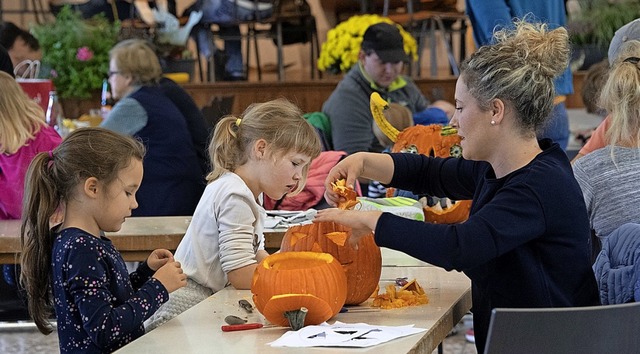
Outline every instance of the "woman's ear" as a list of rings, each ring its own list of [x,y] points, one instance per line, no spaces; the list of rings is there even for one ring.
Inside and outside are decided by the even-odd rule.
[[[504,117],[505,111],[505,105],[503,100],[496,98],[492,100],[491,105],[491,111],[492,115],[491,118],[492,122],[495,122],[495,124],[500,124]]]

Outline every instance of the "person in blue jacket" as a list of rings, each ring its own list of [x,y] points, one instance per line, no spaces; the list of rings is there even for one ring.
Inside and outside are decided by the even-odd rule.
[[[495,29],[513,27],[514,18],[530,17],[530,21],[544,22],[551,28],[564,27],[567,23],[565,4],[564,0],[548,0],[542,1],[520,0],[466,0],[466,11],[472,25],[474,38],[477,46],[490,44],[492,40],[492,35]],[[567,62],[561,75],[556,78],[555,85],[556,94],[554,98],[554,106],[549,120],[537,135],[542,138],[549,138],[558,143],[562,149],[567,149],[570,133],[568,115],[565,104],[566,96],[573,93],[573,77]]]
[[[481,47],[462,64],[455,91],[456,111],[451,122],[462,139],[463,158],[442,158],[402,153],[391,154],[359,153],[348,156],[330,171],[325,182],[327,201],[333,206],[340,198],[330,187],[330,183],[344,177],[348,186],[361,177],[380,181],[393,187],[456,200],[472,199],[469,220],[459,224],[434,224],[411,220],[378,211],[364,211],[329,209],[319,211],[315,220],[338,222],[354,228],[348,243],[355,245],[360,238],[373,229],[377,245],[398,250],[429,263],[450,270],[463,271],[472,281],[472,306],[476,346],[480,354],[484,352],[492,309],[500,307],[521,308],[586,306],[599,304],[599,295],[590,260],[588,215],[581,191],[573,175],[568,158],[560,146],[549,139],[538,140],[535,131],[546,122],[553,105],[554,78],[564,70],[570,51],[567,30],[562,28],[550,30],[545,24],[517,22],[514,31],[505,30],[495,33],[495,44]]]

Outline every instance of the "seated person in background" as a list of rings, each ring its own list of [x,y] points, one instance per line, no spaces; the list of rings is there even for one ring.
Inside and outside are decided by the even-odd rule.
[[[201,26],[194,27],[193,31],[201,53],[205,58],[210,59],[218,49],[214,45],[212,33],[209,26],[214,23],[220,26],[221,34],[236,38],[224,39],[225,45],[224,50],[227,57],[223,79],[228,81],[247,80],[243,62],[241,46],[241,37],[240,26],[233,24],[239,21],[268,18],[272,13],[272,0],[259,0],[256,5],[254,1],[240,0],[197,0],[186,12],[202,11],[203,15],[200,21]]]
[[[581,97],[586,109],[587,113],[594,114],[600,116],[604,119],[607,115],[607,112],[600,106],[599,101],[601,91],[607,80],[609,69],[609,61],[606,59],[593,65],[589,68],[583,82],[581,93]],[[576,132],[576,139],[580,140],[583,146],[589,139],[596,128],[589,128]]]
[[[202,111],[198,107],[193,99],[180,85],[168,78],[162,77],[159,82],[158,86],[165,96],[169,98],[181,112],[186,119],[187,127],[189,131],[198,156],[198,160],[204,177],[209,170],[207,148],[209,136],[209,130],[205,122]]]
[[[42,57],[42,52],[38,40],[32,34],[10,22],[2,22],[0,25],[0,45],[4,47],[8,52],[15,71],[15,75],[22,77],[25,72],[35,61],[38,65]]]
[[[610,124],[605,134],[606,147],[591,152],[573,163],[575,177],[581,187],[589,215],[591,228],[602,243],[607,236],[618,227],[629,222],[640,223],[640,41],[632,40],[622,45],[615,60],[612,64],[607,82],[602,91],[600,102],[605,110],[610,113]]]
[[[162,74],[159,61],[153,50],[145,41],[133,39],[120,42],[110,52],[110,71],[109,80],[114,98],[119,100],[109,114],[108,118],[101,123],[102,127],[139,138],[146,146],[148,151],[144,161],[144,178],[137,195],[140,206],[132,212],[134,216],[191,215],[205,187],[203,165],[199,160],[197,149],[185,118],[179,109],[158,85]]]
[[[180,262],[187,277],[187,287],[171,295],[169,301],[159,309],[145,325],[150,330],[174,317],[230,284],[237,289],[250,289],[252,277],[256,266],[269,254],[265,251],[263,230],[266,213],[261,204],[264,195],[276,201],[288,193],[295,194],[303,189],[311,161],[320,154],[321,146],[316,130],[305,121],[299,108],[283,99],[250,105],[241,117],[225,116],[217,123],[209,148],[213,171],[207,176],[208,184],[199,202],[187,231],[175,252],[175,259]]]
[[[401,131],[414,125],[413,117],[409,109],[397,103],[389,103],[389,108],[384,111],[384,114],[389,123],[399,131]],[[382,152],[390,152],[394,144],[389,137],[384,134],[378,125],[374,122],[373,126],[372,126],[374,134],[381,145],[386,148]],[[382,198],[386,197],[386,188],[379,181],[370,181],[368,188],[368,197],[375,198]]]
[[[329,118],[331,122],[332,141],[334,150],[341,150],[350,154],[361,151],[381,152],[384,148],[375,137],[372,130],[373,118],[370,111],[369,98],[372,92],[377,91],[385,100],[406,106],[414,115],[430,107],[428,100],[422,94],[413,81],[408,77],[401,75],[405,62],[410,60],[404,50],[403,39],[396,25],[382,22],[370,26],[364,34],[358,63],[348,72],[328,99],[323,105],[322,110]],[[440,116],[453,116],[454,106],[450,103],[443,101],[437,101],[431,107],[437,107],[432,111]]]
[[[0,192],[0,220],[22,219],[22,212],[25,176],[28,167],[34,156],[40,152],[53,150],[62,140],[54,128],[46,124],[44,119],[45,115],[40,105],[27,96],[19,85],[10,74],[14,71],[8,67],[8,73],[0,71]],[[0,308],[0,314],[20,317],[16,312],[21,311],[23,315],[27,312],[25,306],[19,306],[18,285],[18,268],[13,265],[4,265],[3,269],[4,277],[0,276],[0,296],[4,305],[10,303],[12,308]]]
[[[609,67],[609,62],[607,58],[591,66],[588,70],[584,80],[581,92],[581,97],[585,106],[587,113],[598,115],[604,118],[608,113],[599,105],[599,99],[602,89],[606,83],[608,77]]]
[[[132,18],[133,11],[131,2],[125,0],[49,0],[49,6],[51,11],[55,16],[59,13],[63,6],[68,5],[76,11],[80,12],[83,18],[87,19],[99,14],[103,14],[108,20],[113,21],[117,19],[122,20]],[[111,1],[116,1],[112,5]],[[114,14],[114,5],[116,10]]]
[[[22,199],[24,188],[24,178],[28,165],[36,154],[43,151],[49,151],[59,145],[62,139],[55,129],[45,123],[43,110],[37,103],[26,95],[18,83],[8,73],[0,72],[0,128],[0,188],[2,192],[0,196],[0,220],[15,219],[21,219]]]
[[[615,61],[618,53],[623,44],[629,41],[640,41],[640,19],[636,19],[626,24],[617,30],[610,44],[608,52],[608,61],[611,65]],[[607,144],[605,134],[611,122],[610,114],[604,120],[592,133],[589,139],[572,161],[573,164],[582,157],[594,151],[603,147]],[[599,103],[603,108],[605,103]]]

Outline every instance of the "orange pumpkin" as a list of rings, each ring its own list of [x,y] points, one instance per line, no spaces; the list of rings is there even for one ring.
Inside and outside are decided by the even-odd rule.
[[[418,125],[406,129],[400,132],[391,152],[400,152],[422,154],[429,156],[442,157],[462,157],[462,149],[460,145],[461,139],[454,127],[433,124],[428,126]],[[434,223],[443,224],[459,223],[465,221],[468,217],[471,204],[470,200],[454,201],[450,207],[443,208],[437,203],[433,206],[426,206],[423,208],[425,213],[425,221]],[[387,196],[392,197],[395,191],[393,188],[387,188]]]
[[[305,307],[308,311],[304,321],[304,325],[313,325],[322,323],[334,316],[340,311],[345,302],[346,296],[346,277],[340,265],[332,255],[326,253],[306,252],[275,253],[267,257],[257,266],[253,276],[251,290],[253,294],[253,300],[257,310],[271,323],[282,326],[290,326],[284,313]]]
[[[352,229],[343,225],[331,222],[318,222],[311,224],[294,226],[289,228],[283,237],[280,252],[301,251],[323,252],[331,254],[342,264],[347,280],[347,294],[345,303],[349,305],[357,305],[367,300],[371,295],[378,285],[382,268],[382,260],[380,248],[375,243],[372,233],[364,237],[359,241],[358,250],[353,249],[347,242]]]

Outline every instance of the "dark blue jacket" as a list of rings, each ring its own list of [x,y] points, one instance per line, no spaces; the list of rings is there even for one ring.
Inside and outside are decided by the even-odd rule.
[[[135,99],[146,111],[148,118],[147,125],[134,135],[142,141],[148,150],[143,162],[144,172],[143,180],[136,196],[140,206],[133,211],[134,216],[192,215],[199,200],[204,190],[205,184],[201,165],[184,117],[172,101],[166,98],[160,88],[145,86],[133,93],[128,97]]]
[[[599,304],[598,291],[591,265],[588,243],[590,235],[588,217],[580,188],[575,180],[567,157],[557,144],[551,144],[550,140],[543,140],[539,143],[543,151],[526,166],[498,179],[488,163],[454,158],[443,159],[403,153],[391,154],[395,164],[394,175],[390,185],[405,190],[458,200],[473,199],[470,217],[466,222],[453,225],[431,224],[411,220],[385,213],[379,219],[375,232],[375,240],[378,245],[399,250],[424,261],[446,269],[463,271],[472,280],[474,327],[477,350],[483,353],[492,309],[499,307],[523,308],[589,306]]]

